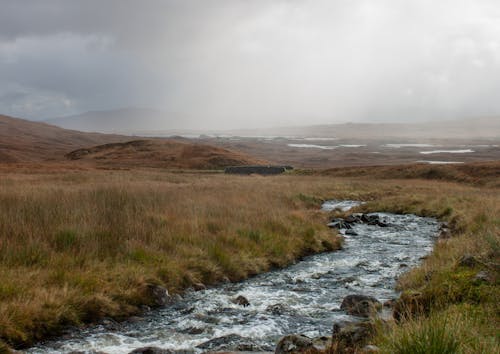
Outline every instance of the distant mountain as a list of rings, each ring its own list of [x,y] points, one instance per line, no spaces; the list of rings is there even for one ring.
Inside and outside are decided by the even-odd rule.
[[[194,126],[194,122],[187,116],[176,113],[168,113],[156,110],[141,108],[124,108],[115,110],[99,111],[91,111],[77,115],[46,120],[46,122],[63,128],[83,131],[145,136],[165,136],[178,135],[197,136],[203,134],[247,136],[289,136],[312,137],[333,137],[349,139],[382,139],[386,138],[403,140],[412,139],[435,139],[450,138],[455,139],[484,138],[489,139],[500,138],[500,117],[494,117],[413,123],[355,123],[290,126],[261,129],[206,130],[198,129],[179,129],[179,126]]]
[[[0,163],[11,162],[41,161],[48,160],[64,160],[64,155],[69,152],[78,148],[99,144],[124,141],[131,138],[122,136],[106,134],[92,133],[87,133],[76,131],[63,129],[46,123],[36,122],[0,115]]]
[[[479,118],[444,121],[433,121],[422,123],[352,123],[286,127],[280,127],[268,129],[236,130],[224,133],[229,135],[252,136],[286,136],[309,137],[333,137],[345,139],[385,139],[404,140],[413,139],[417,140],[428,139],[468,139],[472,138],[487,139],[500,139],[500,117],[488,117],[486,118]]]
[[[124,108],[123,109],[96,111],[91,111],[76,115],[45,120],[45,122],[64,128],[90,132],[98,132],[128,134],[140,134],[146,131],[171,129],[178,123],[187,118],[179,114],[168,113],[152,109],[138,108]]]

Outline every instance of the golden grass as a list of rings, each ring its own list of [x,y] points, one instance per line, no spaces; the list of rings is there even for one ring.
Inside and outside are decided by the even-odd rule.
[[[19,347],[59,331],[63,326],[93,321],[104,316],[119,318],[136,312],[140,304],[149,303],[143,288],[149,283],[165,285],[171,292],[180,292],[195,283],[213,284],[228,278],[235,281],[272,268],[284,266],[307,254],[337,248],[339,240],[325,226],[326,216],[317,210],[321,199],[353,199],[371,201],[362,208],[369,210],[407,212],[436,217],[449,221],[455,236],[438,244],[435,251],[420,268],[410,272],[400,280],[400,289],[418,291],[433,313],[448,311],[451,304],[470,306],[490,315],[484,318],[490,327],[498,324],[497,291],[500,198],[498,189],[443,182],[404,179],[400,180],[289,175],[269,177],[185,173],[178,174],[156,170],[116,171],[63,171],[57,173],[5,172],[0,175],[0,338],[9,345]],[[457,261],[464,253],[473,253],[482,262],[473,269],[457,268]],[[473,281],[476,271],[487,269],[495,280],[491,285]],[[394,324],[394,332],[380,335],[378,341],[382,347],[395,339],[398,327]],[[491,348],[499,341],[486,332],[481,345]],[[481,327],[470,321],[481,337]]]
[[[10,345],[17,346],[28,344],[49,334],[57,333],[61,326],[92,321],[104,316],[123,317],[137,311],[137,305],[149,302],[143,290],[147,283],[163,284],[172,292],[179,292],[195,283],[213,284],[228,278],[233,282],[280,265],[284,266],[307,254],[338,248],[340,239],[326,228],[324,215],[308,207],[297,194],[294,178],[269,179],[220,175],[176,174],[155,172],[92,171],[55,174],[3,174],[0,183],[0,337]]]

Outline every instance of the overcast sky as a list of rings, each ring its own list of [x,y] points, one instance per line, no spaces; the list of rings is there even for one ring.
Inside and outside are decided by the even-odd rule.
[[[176,122],[174,127],[226,128],[366,121],[420,121],[500,114],[500,0],[246,0],[113,1],[97,0],[0,0],[0,113],[33,119],[56,117],[88,111],[134,106],[154,108],[192,118]]]

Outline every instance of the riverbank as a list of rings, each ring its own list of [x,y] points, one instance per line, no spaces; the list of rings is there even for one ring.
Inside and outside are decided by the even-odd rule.
[[[121,319],[139,312],[141,305],[155,305],[149,290],[151,285],[164,286],[172,295],[190,287],[202,288],[219,282],[240,280],[276,267],[283,267],[308,254],[337,249],[342,241],[324,225],[324,215],[312,207],[311,201],[295,188],[293,179],[272,179],[228,177],[223,175],[175,174],[152,171],[92,171],[55,174],[10,174],[2,176],[0,184],[1,225],[0,264],[0,339],[14,347],[21,347],[60,332],[64,327],[94,322],[105,317]],[[299,184],[307,192],[304,181]]]
[[[313,255],[285,268],[261,274],[241,282],[224,284],[206,290],[185,293],[182,298],[162,309],[156,310],[132,321],[104,326],[98,326],[66,335],[63,339],[52,341],[31,349],[29,353],[66,353],[96,349],[106,353],[129,353],[139,348],[155,347],[176,352],[199,353],[203,352],[258,351],[274,351],[281,338],[292,333],[300,333],[317,339],[319,345],[326,346],[322,338],[331,334],[333,323],[337,321],[358,321],[357,317],[349,315],[339,309],[345,297],[353,294],[364,294],[376,298],[382,303],[393,300],[398,294],[394,291],[395,278],[403,272],[405,267],[412,267],[418,264],[420,258],[430,252],[439,228],[439,223],[431,218],[424,218],[413,215],[397,215],[385,213],[364,215],[373,219],[384,220],[384,226],[365,223],[353,224],[350,230],[356,232],[356,236],[346,235],[342,250]]]
[[[374,342],[380,346],[383,352],[396,353],[438,352],[443,353],[491,353],[500,352],[499,311],[500,227],[500,194],[498,188],[470,188],[454,185],[442,185],[441,190],[434,195],[423,195],[416,190],[409,203],[399,196],[372,203],[373,207],[383,210],[424,215],[434,214],[449,224],[449,231],[445,232],[435,246],[433,251],[423,262],[421,266],[411,270],[398,280],[398,289],[402,291],[399,321],[390,323],[390,331],[384,328],[376,335]]]
[[[435,250],[446,249],[445,258],[431,256],[423,266],[437,269],[439,277],[431,278],[436,290],[443,278],[455,283],[454,272],[446,273],[466,251],[471,252],[483,262],[497,256],[492,250],[498,240],[498,189],[432,181],[344,178],[293,175],[270,177],[250,177],[190,174],[176,174],[154,170],[129,171],[65,171],[61,173],[3,173],[0,181],[1,219],[0,278],[0,336],[4,342],[18,347],[59,332],[63,327],[92,322],[104,317],[123,318],[138,311],[140,305],[149,303],[146,290],[149,283],[167,287],[172,294],[192,286],[200,287],[227,280],[236,281],[272,268],[286,266],[306,254],[335,249],[340,242],[324,225],[326,216],[317,209],[323,199],[349,199],[369,201],[364,207],[368,210],[412,212],[420,215],[438,217],[449,221],[452,233],[460,236],[441,243]],[[415,271],[403,279],[402,287],[420,289],[426,277]],[[485,318],[489,331],[478,330],[486,340],[491,340],[492,321],[499,319],[496,315]],[[480,293],[477,303],[487,303],[488,296]],[[496,291],[496,284],[481,287],[491,294],[491,287]],[[480,235],[479,243],[474,242],[473,234]]]

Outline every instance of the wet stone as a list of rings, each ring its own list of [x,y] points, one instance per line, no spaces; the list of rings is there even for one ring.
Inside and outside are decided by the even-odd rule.
[[[343,300],[340,308],[346,311],[347,314],[365,317],[368,317],[381,308],[382,306],[378,300],[370,296],[353,294],[346,296]]]
[[[169,294],[167,289],[161,286],[154,284],[147,284],[146,286],[146,290],[147,294],[150,299],[152,305],[156,307],[159,307],[164,306],[173,300]]]
[[[277,345],[275,350],[275,354],[298,353],[305,352],[309,350],[314,349],[314,344],[312,339],[304,335],[288,335],[282,338],[281,338]]]
[[[150,347],[144,347],[136,349],[128,353],[131,354],[172,354],[173,352],[169,350],[156,347],[148,346]]]
[[[241,295],[239,295],[239,296],[232,300],[231,301],[235,304],[245,307],[249,306],[250,304],[250,303],[247,298]]]
[[[201,334],[205,332],[205,330],[204,328],[194,327],[190,327],[180,331],[178,332],[183,333],[194,335],[196,335]]]
[[[346,352],[350,352],[346,350],[358,347],[364,345],[374,330],[373,325],[369,322],[341,322],[333,324],[332,337],[332,342],[336,343],[337,347]]]
[[[206,290],[206,286],[202,283],[194,283],[192,286],[195,291],[199,291]]]
[[[230,334],[228,335],[212,339],[201,344],[196,346],[196,348],[213,352],[214,351],[222,351],[220,350],[229,351],[264,351],[270,349],[261,346],[249,339],[236,334]]]

